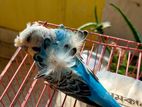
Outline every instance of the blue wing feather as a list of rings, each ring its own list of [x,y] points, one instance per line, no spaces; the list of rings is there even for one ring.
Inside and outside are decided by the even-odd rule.
[[[79,58],[77,58],[77,62],[76,66],[73,66],[72,68],[74,72],[80,76],[81,76],[82,79],[86,82],[90,89],[91,93],[91,95],[87,97],[91,100],[92,101],[93,101],[98,104],[104,107],[120,107],[120,106],[112,97],[100,83],[96,77],[94,77],[96,76],[92,74],[91,71],[90,72]]]
[[[120,107],[120,106],[112,97],[100,83],[95,75],[93,75],[91,71],[85,66],[81,60],[81,59],[76,56],[74,56],[74,57],[70,62],[74,61],[75,63],[69,65],[73,65],[70,67],[61,67],[63,68],[52,70],[55,72],[51,72],[47,76],[45,72],[49,72],[48,67],[47,65],[46,71],[38,75],[38,77],[44,77],[45,81],[46,80],[53,86],[66,94],[78,99],[88,104],[95,105],[98,107],[100,106],[105,107]],[[43,56],[46,63],[48,65],[47,61],[50,57],[50,54],[51,50],[54,50],[56,55],[60,57],[60,53],[63,53],[64,56],[64,52],[63,50],[64,44],[68,42],[70,38],[70,33],[64,29],[57,29],[55,30],[56,36],[56,41],[59,43],[55,44],[53,43],[48,49],[47,53],[45,49],[41,50],[40,54]],[[59,78],[55,77],[58,76],[59,74],[59,73],[61,73]]]

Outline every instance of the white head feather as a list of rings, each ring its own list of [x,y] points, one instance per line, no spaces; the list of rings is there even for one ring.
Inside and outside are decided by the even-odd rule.
[[[40,47],[43,42],[45,38],[49,38],[54,39],[55,37],[55,32],[54,34],[53,29],[48,29],[45,27],[37,23],[32,24],[32,26],[29,22],[27,25],[27,28],[25,29],[21,32],[19,34],[15,39],[14,41],[14,45],[17,47],[25,47],[29,49],[27,51],[31,54],[33,55],[35,53],[32,49],[32,47]]]
[[[14,42],[16,47],[20,47],[26,45],[26,46],[31,47],[35,45],[36,46],[37,46],[42,43],[40,42],[45,38],[49,36],[51,38],[55,38],[55,35],[53,31],[52,33],[52,29],[48,29],[45,27],[36,23],[32,25],[28,24],[27,23],[27,28],[25,29],[21,32],[20,33],[16,38]],[[31,41],[26,40],[29,38]]]

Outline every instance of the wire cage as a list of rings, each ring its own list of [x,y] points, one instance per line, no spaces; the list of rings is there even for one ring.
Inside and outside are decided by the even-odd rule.
[[[66,98],[70,97],[59,92],[55,89],[51,89],[48,84],[49,83],[42,81],[44,80],[35,80],[33,79],[37,72],[37,70],[34,62],[32,58],[20,48],[18,48],[0,75],[0,107],[20,107],[18,106],[25,107],[53,107],[51,106],[58,107],[75,107],[75,106],[79,107],[77,104],[81,103],[75,99],[69,100]],[[136,42],[118,38],[113,37],[101,34],[98,34],[93,32],[89,32],[88,37],[82,46],[80,54],[84,54],[86,55],[85,60],[86,65],[91,66],[92,71],[95,73],[100,71],[105,68],[107,70],[120,74],[132,77],[133,78],[141,80],[142,76],[142,72],[141,74],[142,68],[142,49],[141,51],[142,44]],[[58,27],[58,25],[44,22],[39,22],[42,24],[47,27],[54,28]],[[66,28],[71,30],[75,30],[77,29],[70,28]],[[94,41],[91,37],[95,37]],[[91,61],[94,60],[93,64]]]

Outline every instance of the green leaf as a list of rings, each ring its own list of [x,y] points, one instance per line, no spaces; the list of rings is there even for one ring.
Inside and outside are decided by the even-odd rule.
[[[116,9],[122,16],[127,24],[131,30],[131,31],[133,34],[136,41],[142,43],[142,37],[138,31],[136,29],[131,22],[127,17],[122,11],[122,10],[115,5],[111,3],[110,5]]]
[[[97,23],[95,22],[89,22],[79,27],[78,30],[83,30],[91,28],[96,28],[97,27]]]
[[[96,23],[99,23],[97,12],[97,7],[95,5],[94,10],[94,15]]]

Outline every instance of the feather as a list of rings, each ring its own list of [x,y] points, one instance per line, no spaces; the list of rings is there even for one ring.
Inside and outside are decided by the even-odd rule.
[[[62,27],[55,29],[50,29],[44,28],[44,27],[37,24],[33,25],[28,25],[27,29],[20,33],[20,36],[19,36],[15,39],[15,46],[23,46],[27,47],[32,50],[37,51],[34,55],[34,59],[39,69],[39,71],[35,78],[36,79],[40,78],[44,78],[52,87],[58,89],[66,94],[78,99],[79,100],[91,105],[93,105],[99,107],[103,106],[104,107],[120,107],[120,106],[111,96],[100,83],[97,78],[85,65],[82,61],[79,55],[80,49],[81,46],[87,35],[87,32],[77,31],[78,32],[73,32]]]
[[[51,84],[51,86],[57,89],[58,89],[64,93],[78,99],[79,100],[91,105],[93,105],[99,107],[103,106],[104,107],[120,107],[119,105],[111,96],[100,83],[95,75],[87,68],[78,55],[76,51],[79,45],[72,45],[70,42],[72,38],[70,35],[64,35],[67,37],[62,40],[61,37],[62,39],[61,35],[59,41],[57,42],[50,42],[50,45],[47,50],[42,47],[41,52],[39,52],[40,55],[44,55],[42,57],[45,61],[45,65],[47,65],[46,69],[44,69],[44,72],[39,71],[38,77],[42,77],[43,78]],[[81,40],[77,42],[83,42]],[[44,41],[45,43],[47,42],[45,41]]]
[[[36,51],[31,48],[36,47],[41,47],[42,44],[44,39],[47,38],[49,38],[54,41],[55,37],[55,34],[52,30],[54,29],[48,29],[43,26],[36,23],[30,24],[30,22],[27,26],[27,28],[26,28],[21,32],[19,34],[15,39],[14,41],[14,45],[17,47],[19,47],[26,48],[26,49],[32,56],[36,53],[37,53]]]

